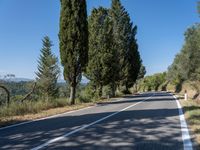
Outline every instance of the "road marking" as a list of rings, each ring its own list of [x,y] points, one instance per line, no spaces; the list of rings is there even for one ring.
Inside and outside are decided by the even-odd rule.
[[[131,105],[125,108],[115,112],[116,113],[113,113],[107,116],[93,122],[89,124],[83,126],[77,129],[65,134],[64,135],[53,139],[48,141],[45,143],[36,147],[31,149],[32,150],[38,150],[43,148],[55,142],[62,140],[71,135],[78,132],[91,126],[107,119],[115,115],[116,115],[121,112],[126,110],[139,104],[151,98],[152,96],[153,98],[154,93],[153,95],[143,100],[141,100],[141,101]]]
[[[97,106],[95,105],[93,106],[91,106],[84,108],[76,110],[70,111],[55,115],[43,118],[37,119],[31,121],[21,122],[23,123],[14,124],[9,126],[3,127],[0,128],[0,131],[3,130],[10,128],[11,128],[23,125],[28,124],[34,122],[40,121],[53,118],[61,116],[67,114],[76,112],[88,109]]]
[[[192,144],[191,139],[187,125],[182,109],[182,108],[176,96],[173,95],[173,96],[175,99],[178,107],[179,113],[180,122],[181,126],[182,138],[183,142],[184,150],[193,150],[193,148]]]

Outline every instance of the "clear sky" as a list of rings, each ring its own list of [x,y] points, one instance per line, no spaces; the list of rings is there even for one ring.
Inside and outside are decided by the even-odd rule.
[[[59,0],[0,0],[0,74],[13,73],[18,77],[35,78],[35,71],[37,71],[37,62],[42,44],[41,40],[46,34],[50,37],[54,44],[52,48],[54,53],[59,57],[59,43],[58,38],[60,5]],[[196,6],[197,4],[197,0],[120,0],[129,13],[134,24],[138,26],[138,31],[137,38],[138,40],[140,53],[147,70],[147,74],[151,74],[166,71],[168,66],[171,64],[175,56],[181,49],[184,39],[184,31],[193,24],[199,22]],[[111,0],[87,0],[88,16],[93,7],[103,6],[106,7],[110,7]]]

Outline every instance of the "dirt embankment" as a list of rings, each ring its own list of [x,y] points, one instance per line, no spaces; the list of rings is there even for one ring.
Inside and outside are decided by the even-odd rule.
[[[187,81],[183,82],[179,91],[178,90],[178,94],[179,92],[182,96],[186,91],[188,95],[188,98],[196,100],[200,102],[200,82],[196,81]],[[177,91],[176,86],[169,83],[167,86],[167,89],[168,91],[177,92]]]

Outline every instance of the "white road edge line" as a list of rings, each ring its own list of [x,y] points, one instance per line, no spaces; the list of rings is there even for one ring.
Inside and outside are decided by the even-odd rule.
[[[178,107],[179,113],[180,122],[181,126],[182,138],[183,142],[184,150],[193,150],[193,148],[192,144],[191,139],[187,125],[184,115],[183,110],[182,112],[182,108],[176,96],[172,95],[175,99]]]
[[[83,110],[84,110],[97,106],[95,105],[93,106],[91,106],[84,108],[76,110],[70,111],[55,115],[51,116],[38,119],[36,119],[31,121],[21,122],[23,123],[14,124],[9,126],[3,127],[0,128],[0,131],[3,130],[10,128],[19,126],[27,124],[34,122],[40,121],[53,118],[61,116],[67,114],[80,111]]]
[[[131,105],[125,108],[115,112],[116,113],[113,113],[107,116],[93,122],[89,124],[83,126],[77,129],[65,134],[64,135],[53,139],[48,141],[45,143],[36,147],[31,149],[32,150],[38,150],[43,148],[55,142],[62,140],[67,137],[75,133],[79,132],[79,131],[87,128],[91,126],[107,119],[115,115],[116,115],[121,112],[126,110],[139,104],[151,98],[152,96],[153,98],[153,95],[143,100],[141,100],[141,101]]]

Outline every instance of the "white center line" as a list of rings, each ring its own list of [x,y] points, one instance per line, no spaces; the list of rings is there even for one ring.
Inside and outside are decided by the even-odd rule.
[[[43,148],[47,146],[52,143],[62,140],[67,137],[75,133],[79,132],[79,131],[87,128],[102,121],[107,119],[115,115],[116,115],[121,112],[126,110],[139,104],[151,98],[152,96],[153,98],[153,95],[143,100],[141,100],[141,101],[131,105],[125,108],[115,112],[116,113],[113,113],[107,116],[93,122],[89,124],[83,126],[77,129],[65,134],[64,135],[50,140],[43,144],[31,149],[32,150],[38,150]]]

